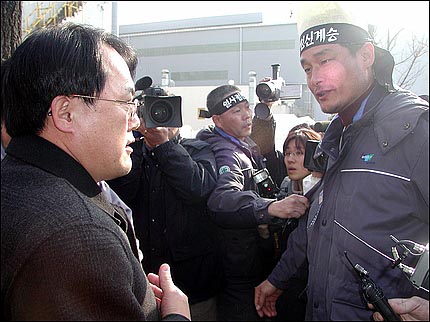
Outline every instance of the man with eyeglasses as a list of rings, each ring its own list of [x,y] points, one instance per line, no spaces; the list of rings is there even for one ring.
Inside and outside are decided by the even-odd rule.
[[[175,282],[188,296],[192,319],[200,321],[216,321],[216,296],[220,286],[220,260],[218,244],[216,237],[216,227],[210,219],[206,202],[216,183],[215,157],[209,144],[194,138],[182,138],[179,127],[147,127],[144,114],[141,108],[141,124],[134,136],[145,138],[132,144],[134,151],[132,155],[133,167],[128,175],[108,181],[111,187],[132,210],[136,236],[142,245],[141,249],[143,254],[142,266],[146,272],[156,272],[161,263],[167,262],[170,266]],[[162,95],[169,95],[163,89]]]
[[[158,275],[149,274],[147,278],[138,259],[138,250],[132,226],[125,214],[107,200],[97,183],[127,174],[132,166],[130,144],[135,141],[131,131],[140,125],[136,115],[137,103],[132,101],[137,58],[133,49],[117,37],[89,26],[70,24],[38,30],[29,35],[2,67],[2,113],[7,131],[11,137],[1,169],[1,293],[2,317],[7,320],[155,320],[161,319],[190,320],[187,297],[172,282],[169,265],[162,264]]]

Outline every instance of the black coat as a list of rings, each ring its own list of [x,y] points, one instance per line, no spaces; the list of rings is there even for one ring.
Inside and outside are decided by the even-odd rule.
[[[187,295],[191,304],[210,298],[217,293],[221,271],[218,265],[219,258],[216,237],[216,226],[211,222],[206,203],[208,197],[216,184],[215,160],[209,145],[197,139],[183,139],[178,137],[157,147],[150,151],[142,141],[134,142],[132,155],[133,165],[132,170],[128,175],[108,182],[111,187],[132,210],[135,229],[144,258],[142,262],[145,271],[157,273],[160,265],[165,262],[170,263],[174,281]]]

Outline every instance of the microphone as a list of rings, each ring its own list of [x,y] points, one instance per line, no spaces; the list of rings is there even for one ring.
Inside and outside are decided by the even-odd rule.
[[[137,90],[144,90],[148,88],[152,85],[152,78],[148,76],[145,76],[136,81],[135,88]]]

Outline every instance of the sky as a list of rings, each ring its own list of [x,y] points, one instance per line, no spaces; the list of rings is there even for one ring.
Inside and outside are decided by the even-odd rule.
[[[118,1],[118,25],[134,24],[216,16],[251,13],[261,12],[263,17],[263,23],[295,22],[294,10],[297,6],[298,1],[133,1]],[[366,18],[369,23],[376,25],[379,30],[384,30],[388,27],[392,30],[398,30],[402,29],[415,33],[423,33],[428,39],[429,27],[429,1],[349,1],[345,2],[352,7],[354,11]],[[293,15],[290,14],[293,9]]]

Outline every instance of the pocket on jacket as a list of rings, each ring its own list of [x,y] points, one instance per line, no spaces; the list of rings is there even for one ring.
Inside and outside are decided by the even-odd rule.
[[[360,306],[360,305],[342,300],[338,299],[333,299],[331,309],[330,320],[335,321],[372,321],[372,314],[374,312],[369,309],[365,309],[364,304]],[[359,296],[359,294],[356,295]]]

